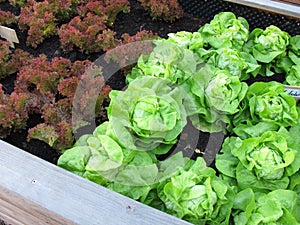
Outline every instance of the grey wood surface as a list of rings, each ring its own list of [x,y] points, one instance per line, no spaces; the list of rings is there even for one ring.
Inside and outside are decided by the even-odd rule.
[[[259,9],[268,11],[296,18],[300,19],[300,5],[292,4],[286,2],[270,0],[224,0],[226,1],[244,5]]]
[[[0,219],[14,220],[16,224],[38,224],[35,222],[41,220],[41,224],[48,219],[47,224],[64,224],[97,225],[120,225],[124,224],[137,225],[173,225],[190,224],[186,222],[133,200],[80,177],[30,154],[3,141],[0,142]]]

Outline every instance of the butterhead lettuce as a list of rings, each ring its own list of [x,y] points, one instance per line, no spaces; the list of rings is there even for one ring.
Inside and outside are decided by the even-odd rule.
[[[289,47],[288,45],[289,50],[288,54],[290,59],[292,60],[294,64],[299,65],[300,63],[300,35],[295,35],[290,38],[290,42]]]
[[[153,41],[154,45],[153,51],[148,55],[141,55],[138,60],[137,64],[132,70],[126,77],[127,84],[136,78],[143,76],[154,76],[164,78],[176,83],[180,84],[190,77],[196,73],[198,67],[202,62],[198,56],[191,50],[187,49],[188,46],[175,44],[171,41],[161,40]]]
[[[230,122],[230,116],[238,112],[240,103],[245,96],[248,88],[247,84],[241,81],[237,76],[233,76],[228,70],[211,70],[209,66],[205,66],[199,70],[197,74],[186,81],[181,87],[184,91],[185,98],[185,102],[184,102],[187,114],[196,128],[202,131],[209,132],[219,132],[224,130],[225,124]]]
[[[168,36],[167,42],[173,43],[181,47],[183,47],[193,51],[195,51],[198,49],[203,47],[203,39],[200,33],[198,32],[194,32],[180,31],[176,33],[169,33]]]
[[[299,147],[294,141],[290,134],[286,129],[282,127],[277,131],[268,131],[257,137],[251,137],[243,140],[238,137],[229,137],[225,139],[221,151],[222,154],[216,156],[216,167],[224,176],[233,179],[233,183],[240,189],[250,188],[260,190],[268,190],[285,189],[288,187],[291,176],[299,171],[300,163],[300,158]]]
[[[286,83],[290,85],[299,86],[300,86],[300,64],[295,65],[291,66],[289,71],[287,72],[286,77]]]
[[[257,61],[264,63],[269,63],[273,61],[277,57],[286,55],[286,51],[289,44],[289,40],[290,36],[288,33],[273,25],[270,25],[264,30],[260,28],[256,28],[250,33],[248,42],[245,46],[247,50],[251,52]]]
[[[177,142],[177,138],[186,124],[186,113],[183,104],[183,98],[181,90],[169,80],[163,78],[151,76],[143,76],[132,81],[125,91],[120,91],[114,90],[110,92],[111,103],[107,109],[109,121],[110,121],[107,134],[115,139],[121,146],[136,150],[153,151],[157,154],[164,154]]]
[[[205,63],[207,63],[213,66],[223,70],[228,70],[233,76],[237,76],[240,80],[244,80],[248,79],[251,74],[254,78],[258,73],[259,71],[261,66],[260,66],[252,55],[245,52],[241,52],[237,50],[229,48],[222,48],[217,50],[207,51],[208,56],[209,56]],[[207,56],[202,56],[205,57]]]
[[[213,20],[203,26],[199,30],[199,32],[203,38],[204,42],[204,46],[208,48],[211,47],[217,49],[226,47],[238,49],[240,50],[248,39],[249,33],[249,25],[247,21],[242,17],[237,17],[231,12],[222,12],[214,16]]]
[[[288,190],[284,190],[280,189],[272,191],[268,193],[254,192],[251,188],[247,188],[237,193],[234,203],[233,208],[233,212],[234,224],[239,225],[248,225],[271,224],[281,224],[298,225],[299,223],[297,212],[297,209],[299,202],[297,195],[294,191]]]
[[[253,136],[257,136],[263,133],[268,130],[277,130],[280,126],[287,127],[297,124],[298,114],[296,107],[296,101],[294,98],[284,91],[284,87],[283,84],[273,81],[269,82],[256,82],[249,86],[247,93],[245,97],[241,103],[241,110],[234,117],[232,121],[234,126],[233,131],[235,133],[242,138]]]
[[[200,156],[197,160],[188,166],[180,169],[169,178],[161,182],[158,187],[158,195],[165,205],[167,212],[178,217],[196,224],[228,224],[229,219],[234,196],[234,193],[228,185],[216,176],[215,172],[212,168],[206,167],[205,161]]]

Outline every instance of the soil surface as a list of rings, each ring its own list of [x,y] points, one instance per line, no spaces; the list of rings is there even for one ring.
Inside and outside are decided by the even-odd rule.
[[[206,21],[202,19],[196,18],[189,14],[185,13],[183,17],[177,20],[172,23],[168,23],[160,20],[153,20],[148,13],[143,9],[138,1],[134,0],[129,0],[130,4],[130,13],[120,13],[117,17],[112,29],[117,33],[117,37],[120,38],[122,34],[126,33],[133,35],[137,32],[143,30],[148,30],[164,38],[170,33],[184,30],[187,31],[197,31]],[[41,117],[38,115],[33,115],[28,121],[26,130],[10,134],[9,136],[3,139],[5,141],[45,160],[52,163],[56,164],[58,158],[60,154],[43,142],[35,140],[26,141],[27,129],[35,126],[41,121]],[[70,59],[71,61],[89,59],[87,60],[94,61],[102,54],[91,54],[87,55],[75,50],[66,54],[61,50],[58,36],[47,39],[35,49],[30,47],[26,46],[27,33],[19,30],[17,26],[11,27],[16,30],[20,43],[15,46],[27,51],[36,57],[40,54],[46,54],[49,59],[61,56]],[[209,134],[202,133],[192,128],[192,126],[187,126],[187,127],[181,136],[180,141],[173,150],[177,151],[178,147],[184,150],[185,155],[192,157],[195,157],[202,154],[208,142]],[[12,76],[0,81],[6,88],[7,92],[13,92],[13,83],[16,76]],[[19,9],[11,6],[6,2],[4,3],[0,3],[0,9],[6,11],[10,11],[19,16]],[[125,83],[120,79],[124,79],[124,76],[116,76],[109,84],[114,88],[118,88],[116,84]],[[198,153],[194,152],[195,146],[199,149]]]
[[[168,23],[160,20],[154,20],[150,17],[149,13],[145,11],[137,0],[129,0],[130,4],[130,13],[120,13],[117,17],[112,29],[117,33],[117,37],[120,38],[122,34],[126,33],[133,35],[142,30],[149,30],[163,38],[167,37],[167,34],[185,30],[186,31],[197,31],[200,27],[211,19],[207,16],[208,19],[203,19],[197,18],[185,12],[183,17],[172,23]],[[222,134],[211,134],[200,132],[188,124],[182,133],[179,142],[172,150],[171,154],[179,150],[183,151],[185,156],[193,158],[199,156],[203,156],[209,164],[213,165],[214,156],[220,148],[224,137]],[[27,36],[26,32],[21,32],[15,24],[14,30],[16,30],[20,43],[15,46],[27,51],[36,57],[40,54],[46,54],[49,59],[61,56],[70,59],[71,61],[87,59],[94,62],[103,53],[85,55],[79,51],[74,50],[68,53],[64,53],[61,48],[58,36],[47,39],[35,49],[25,46]],[[36,140],[26,141],[27,129],[35,126],[41,121],[40,115],[33,115],[28,122],[26,130],[19,132],[13,133],[3,140],[45,160],[55,164],[60,154],[43,142]],[[243,12],[249,12],[249,16],[256,21],[255,26],[260,26],[258,22],[273,23],[276,25],[281,25],[285,28],[289,28],[291,33],[298,32],[299,24],[294,21],[273,15],[271,19],[270,14],[262,14],[262,19],[257,19],[257,10],[246,8]],[[229,10],[235,12],[237,5],[228,5],[229,3],[225,2],[218,6],[215,1],[203,1],[205,9],[204,11],[207,15],[207,10],[213,12],[220,8],[224,10]],[[108,84],[114,89],[121,89],[124,84],[124,76],[119,73],[110,79]],[[4,79],[0,81],[5,87],[7,92],[13,92],[13,83],[16,75]],[[18,15],[20,10],[11,6],[6,2],[0,4],[0,9],[6,11],[10,11]],[[267,81],[271,78],[266,78],[257,77],[247,80],[248,85],[258,80]],[[284,78],[283,76],[272,76],[272,80],[282,82]],[[187,4],[191,1],[187,1],[182,4]],[[270,21],[265,21],[267,17]],[[193,6],[190,10],[193,11]],[[247,14],[241,16],[247,16]]]

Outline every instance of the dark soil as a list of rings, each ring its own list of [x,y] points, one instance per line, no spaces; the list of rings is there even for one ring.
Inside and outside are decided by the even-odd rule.
[[[271,24],[277,25],[288,32],[293,35],[299,32],[299,22],[276,15],[272,15],[262,12],[225,1],[207,0],[202,1],[194,0],[187,0],[179,1],[184,5],[189,6],[189,12],[194,13],[206,19],[196,18],[186,12],[182,18],[172,23],[168,23],[160,20],[154,20],[150,17],[149,13],[145,11],[137,0],[129,0],[131,9],[129,13],[123,13],[119,14],[112,28],[117,34],[118,39],[125,33],[132,35],[141,30],[148,30],[162,37],[167,37],[168,33],[180,31],[196,31],[205,23],[212,19],[212,16],[219,11],[231,11],[240,16],[244,16],[254,27],[262,27],[262,22],[264,26]],[[213,162],[215,154],[217,153],[225,136],[219,133],[210,135],[207,133],[203,133],[195,130],[189,123],[181,135],[178,144],[172,149],[173,153],[179,150],[183,151],[185,155],[194,158],[198,156],[203,156],[209,163]],[[15,46],[27,51],[36,56],[40,54],[46,54],[49,59],[60,56],[70,59],[71,61],[87,59],[91,61],[95,61],[103,53],[86,55],[76,50],[66,54],[61,50],[58,36],[47,39],[35,49],[26,46],[26,33],[21,32],[16,25],[14,28],[17,32],[20,43]],[[58,158],[60,154],[43,142],[36,140],[26,141],[27,130],[13,133],[3,140],[28,152],[52,163],[56,164]],[[122,89],[124,82],[124,76],[119,73],[110,79],[108,84],[114,89]],[[4,80],[0,81],[3,85],[8,93],[13,91],[13,82],[16,76],[12,76]],[[28,122],[27,129],[32,127],[41,122],[41,117],[38,115],[33,115]],[[0,9],[13,12],[18,16],[19,10],[11,6],[6,2],[0,4]],[[248,84],[258,80],[267,80],[270,78],[257,78],[248,80]],[[272,80],[283,81],[283,76],[272,76]]]
[[[129,0],[131,9],[129,13],[123,13],[119,14],[112,28],[117,33],[117,37],[120,38],[122,34],[126,33],[133,35],[137,32],[143,30],[148,30],[159,35],[161,37],[167,37],[167,34],[183,30],[190,31],[197,31],[206,21],[202,19],[196,18],[186,13],[182,18],[172,23],[168,23],[160,20],[153,20],[148,13],[141,6],[137,0]],[[45,160],[55,164],[60,154],[43,142],[36,140],[27,141],[27,130],[41,122],[41,117],[38,115],[33,115],[28,121],[26,130],[10,134],[9,136],[3,139],[5,141]],[[20,44],[16,44],[16,48],[20,48],[29,52],[33,55],[45,54],[49,59],[60,56],[70,59],[71,61],[89,59],[87,60],[94,61],[102,54],[93,54],[87,55],[75,50],[66,54],[61,50],[58,36],[47,39],[35,49],[26,46],[27,33],[19,30],[17,26],[13,27],[16,31],[20,42]],[[209,135],[207,134],[201,134],[190,126],[183,132],[180,143],[177,146],[184,150],[186,156],[195,157],[199,154],[194,152],[194,148],[196,147],[201,150],[201,154],[207,143]],[[13,83],[16,76],[12,76],[0,81],[3,85],[8,93],[13,91]],[[112,88],[120,89],[119,85],[125,83],[119,79],[124,79],[124,76],[117,76],[108,84],[112,86]],[[19,10],[6,3],[0,3],[0,9],[6,11],[11,11],[17,15],[19,14]],[[178,147],[173,150],[177,152]]]

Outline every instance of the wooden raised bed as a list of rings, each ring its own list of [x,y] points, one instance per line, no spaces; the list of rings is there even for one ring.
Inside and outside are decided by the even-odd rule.
[[[296,4],[300,5],[300,0],[284,0],[282,1]]]
[[[71,173],[26,152],[3,141],[0,142],[0,223],[2,219],[8,224],[69,224],[92,225],[96,224],[117,225],[128,224],[135,225],[149,224],[154,225],[175,224],[190,224],[186,222],[121,195]],[[226,0],[232,2],[296,18],[300,18],[300,6],[269,0]]]
[[[20,224],[49,224],[53,225],[60,224],[71,224],[90,225],[103,224],[107,225],[124,224],[138,225],[147,224],[158,225],[169,224],[176,225],[189,223],[142,204],[117,193],[111,191],[101,186],[82,178],[13,146],[0,140],[0,219],[9,224],[17,225]]]
[[[298,0],[287,0],[283,1],[277,0],[226,0],[226,1],[244,5],[271,12],[296,18],[300,18],[300,1]],[[291,2],[296,4],[290,4]]]

